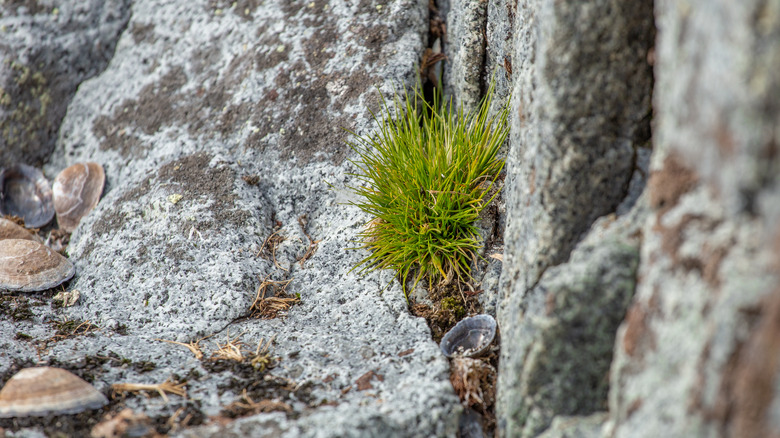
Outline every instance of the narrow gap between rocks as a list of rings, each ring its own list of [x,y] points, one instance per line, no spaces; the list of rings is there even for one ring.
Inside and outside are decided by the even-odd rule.
[[[450,359],[450,381],[464,408],[459,423],[459,436],[493,436],[496,428],[495,401],[500,338],[498,333],[488,353],[479,358],[455,357]],[[412,291],[410,281],[409,309],[412,314],[425,319],[431,331],[433,340],[438,344],[446,333],[465,317],[483,314],[483,307],[478,296],[485,291],[480,289],[480,281],[476,278],[466,283],[454,282],[444,286],[429,284],[425,291],[419,285],[416,291]],[[446,37],[446,17],[441,14],[436,0],[429,0],[429,22],[428,45],[422,54],[419,73],[424,99],[432,103],[436,93],[442,93],[445,87],[443,70],[447,57],[442,51]],[[503,240],[503,233],[494,231],[499,222],[498,214],[493,207],[499,201],[497,197],[483,212],[488,214],[494,230],[487,239],[492,242],[482,242],[485,247],[494,245],[496,240]],[[474,260],[471,272],[484,271],[488,264],[484,253]],[[484,74],[486,58],[481,61]],[[481,90],[483,97],[487,88]]]

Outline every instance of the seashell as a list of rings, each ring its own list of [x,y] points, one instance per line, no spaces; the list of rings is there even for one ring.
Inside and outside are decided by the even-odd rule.
[[[44,290],[52,288],[71,278],[75,272],[75,268],[71,262],[61,255],[42,244],[31,240],[13,239],[0,240],[0,290],[28,292]]]
[[[12,221],[0,217],[0,240],[9,239],[20,239],[40,241],[40,238],[23,227],[18,225]]]
[[[52,191],[48,182],[41,171],[21,163],[11,167],[0,170],[0,215],[16,215],[24,219],[26,228],[39,228],[50,222],[54,215],[54,210],[52,200]]]
[[[97,409],[106,405],[108,401],[105,396],[84,380],[66,370],[52,367],[34,367],[23,369],[13,376],[0,391],[0,418],[71,414],[88,410]]]
[[[88,214],[97,204],[103,191],[105,180],[105,174],[103,168],[100,164],[92,162],[74,164],[60,172],[55,179],[53,186],[54,207],[60,228],[71,233],[77,226],[82,218]]]
[[[496,321],[492,316],[485,314],[465,318],[459,322],[449,331],[444,336],[441,341],[440,347],[443,354],[448,357],[459,356],[472,357],[476,357],[486,352],[488,348],[495,338],[496,328]]]

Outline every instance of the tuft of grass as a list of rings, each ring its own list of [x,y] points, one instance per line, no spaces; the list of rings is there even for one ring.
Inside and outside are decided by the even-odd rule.
[[[425,100],[418,84],[413,91],[394,96],[392,109],[383,98],[381,119],[372,114],[380,129],[365,137],[351,132],[355,141],[347,143],[360,157],[352,161],[358,170],[352,174],[358,182],[352,189],[361,199],[351,203],[374,217],[359,236],[361,249],[368,249],[371,253],[357,264],[363,272],[378,269],[393,269],[399,274],[406,294],[406,281],[414,274],[414,287],[425,278],[431,286],[469,280],[470,261],[475,260],[479,242],[475,225],[480,213],[495,197],[499,190],[492,190],[505,162],[496,156],[508,133],[508,107],[505,103],[497,115],[488,115],[493,95],[492,85],[478,108],[468,113],[455,109],[451,101],[446,104],[437,93],[431,103]]]

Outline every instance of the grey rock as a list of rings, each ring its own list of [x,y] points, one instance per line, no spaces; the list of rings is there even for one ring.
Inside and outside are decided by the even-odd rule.
[[[611,436],[772,436],[780,432],[780,393],[777,386],[777,318],[780,313],[777,238],[780,227],[780,198],[777,147],[780,93],[780,16],[777,5],[753,1],[734,3],[726,1],[677,3],[664,1],[655,3],[659,30],[655,56],[658,87],[654,98],[657,120],[648,192],[652,212],[643,230],[642,263],[635,301],[619,331],[610,381],[610,426],[608,432]]]
[[[497,410],[499,414],[499,429],[507,436],[533,437],[546,430],[556,415],[587,415],[606,408],[609,371],[617,328],[624,316],[634,292],[639,261],[639,241],[636,236],[643,214],[638,207],[634,214],[617,219],[599,221],[588,234],[588,238],[576,247],[567,263],[548,269],[535,287],[525,293],[520,308],[505,315],[502,325],[502,349],[500,358]]]
[[[650,92],[653,82],[651,68],[646,59],[654,34],[651,5],[645,2],[629,3],[605,0],[593,3],[538,1],[519,2],[515,11],[513,70],[515,77],[512,96],[510,150],[507,159],[507,185],[513,188],[506,192],[508,222],[505,237],[507,243],[504,278],[513,283],[507,296],[534,284],[546,268],[565,261],[569,253],[597,217],[613,212],[625,197],[636,159],[636,149],[649,140]]]
[[[605,412],[600,412],[584,417],[555,417],[549,429],[539,436],[539,438],[598,438],[602,436],[603,425],[608,416]]]
[[[484,81],[486,48],[485,29],[487,18],[488,2],[477,0],[452,0],[449,4],[449,10],[446,17],[447,27],[447,43],[444,48],[449,60],[446,64],[444,80],[445,86],[445,94],[453,97],[459,108],[465,112],[474,111],[478,106],[484,91]]]
[[[462,410],[449,382],[448,366],[423,320],[409,315],[403,294],[392,273],[376,272],[362,276],[350,269],[366,254],[349,249],[369,217],[347,203],[354,155],[346,145],[344,127],[364,134],[375,127],[368,111],[378,109],[380,92],[388,96],[398,84],[412,84],[427,32],[427,1],[400,0],[381,4],[342,2],[133,2],[127,27],[106,70],[80,85],[60,128],[57,146],[45,170],[51,175],[78,161],[97,161],[105,167],[107,181],[103,199],[72,234],[68,252],[78,271],[69,288],[81,291],[79,303],[66,309],[32,306],[32,319],[0,328],[0,337],[6,345],[0,371],[5,372],[22,360],[59,361],[71,366],[92,357],[110,358],[95,371],[95,385],[102,391],[119,382],[159,383],[174,374],[187,381],[188,400],[127,396],[126,406],[157,419],[165,419],[183,407],[208,416],[218,416],[228,404],[241,400],[241,390],[254,383],[230,370],[217,370],[211,356],[231,339],[243,342],[247,355],[263,340],[275,339],[269,351],[280,363],[269,373],[299,389],[278,397],[292,408],[293,414],[263,413],[225,424],[210,424],[173,433],[186,436],[453,436]],[[302,300],[278,319],[255,319],[249,312],[262,281],[291,281],[285,292]],[[14,337],[17,330],[39,341],[54,335],[51,319],[85,321],[100,327],[100,332],[50,343],[44,351],[35,351],[35,343]],[[161,341],[192,342],[212,336],[199,342],[205,356],[199,361],[186,347]],[[265,247],[274,232],[282,239]],[[122,357],[139,366],[121,366]]]
[[[0,48],[0,168],[18,163],[40,166],[53,151],[59,127],[69,104],[80,83],[103,70],[112,56],[118,38],[129,18],[129,0],[111,0],[107,1],[61,2],[4,2],[0,7],[0,34],[3,42]]]
[[[499,287],[498,318],[502,333],[497,410],[499,432],[507,436],[533,436],[543,431],[556,415],[588,414],[605,408],[606,378],[617,324],[621,321],[633,290],[638,260],[638,237],[630,235],[644,222],[644,209],[637,200],[645,182],[640,169],[646,165],[650,132],[650,96],[654,78],[646,57],[653,43],[652,5],[645,2],[598,1],[592,2],[520,1],[490,9],[488,28],[492,33],[489,59],[494,69],[511,52],[512,94],[510,146],[507,159],[506,221],[504,266]],[[567,343],[565,334],[585,318],[586,348]],[[512,26],[511,51],[496,30]],[[554,297],[558,314],[547,315],[547,296]],[[619,210],[623,219],[607,218],[594,226],[596,219]],[[589,313],[599,314],[601,322],[587,321]],[[604,297],[599,287],[612,291]]]

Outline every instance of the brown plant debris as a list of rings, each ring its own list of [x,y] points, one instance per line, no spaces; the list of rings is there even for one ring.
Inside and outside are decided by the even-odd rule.
[[[450,380],[456,393],[465,407],[481,407],[483,412],[487,412],[488,408],[494,404],[495,400],[495,394],[496,372],[495,368],[489,364],[479,359],[468,358],[464,357],[456,357],[452,362]]]
[[[384,381],[384,376],[376,373],[372,370],[364,374],[356,380],[357,390],[360,391],[368,390],[373,388],[371,381],[374,378],[379,381]]]
[[[284,235],[280,234],[281,228],[279,227],[266,239],[260,249],[256,254],[257,257],[262,256],[263,258],[272,260],[276,268],[284,271],[288,271],[277,262],[276,253],[278,247],[286,238]]]
[[[253,357],[251,358],[250,363],[254,368],[263,371],[270,365],[272,364],[272,359],[269,351],[270,347],[276,336],[277,335],[273,335],[264,345],[264,338],[261,338]]]
[[[240,178],[249,185],[254,186],[258,184],[260,180],[260,178],[257,174],[254,174],[250,175],[245,175]]]
[[[211,360],[230,360],[243,363],[244,357],[243,353],[245,344],[238,339],[244,334],[243,332],[234,338],[231,338],[228,330],[227,337],[227,342],[223,344],[217,343],[217,350],[212,355]]]
[[[143,414],[137,414],[129,408],[126,408],[113,416],[109,414],[104,420],[94,426],[90,433],[90,438],[116,438],[128,436],[141,436],[151,438],[163,437],[155,431],[150,418]]]
[[[91,321],[70,320],[66,317],[62,320],[50,320],[48,321],[56,331],[54,336],[50,340],[58,341],[72,337],[84,335],[96,331],[100,328],[89,322]]]
[[[306,252],[301,258],[296,261],[300,261],[300,266],[303,267],[305,261],[307,260],[315,254],[319,243],[322,241],[320,240],[315,240],[309,235],[307,231],[308,223],[308,218],[306,214],[299,216],[298,221],[302,231],[309,241],[309,245]]]
[[[170,378],[159,384],[145,384],[125,383],[113,384],[111,385],[112,393],[112,398],[116,398],[119,395],[123,395],[127,392],[144,392],[148,391],[157,392],[167,404],[168,402],[167,393],[178,395],[185,398],[187,397],[185,387],[187,382],[178,383],[174,383]]]
[[[268,399],[255,401],[248,394],[246,389],[243,389],[241,400],[233,402],[226,406],[223,410],[226,415],[232,418],[276,411],[282,411],[286,413],[292,413],[292,407],[288,404],[278,400],[272,400]]]
[[[267,276],[258,287],[255,299],[250,308],[250,316],[255,318],[272,319],[277,317],[286,315],[287,310],[293,305],[300,302],[300,296],[292,297],[288,296],[286,292],[286,288],[293,279],[278,281],[270,281]],[[266,297],[269,288],[273,288],[273,296]]]
[[[175,341],[160,339],[154,339],[154,340],[183,346],[187,348],[194,354],[195,358],[199,360],[203,358],[203,353],[199,344],[199,342],[209,338],[210,336],[201,338],[193,342],[185,343]]]

